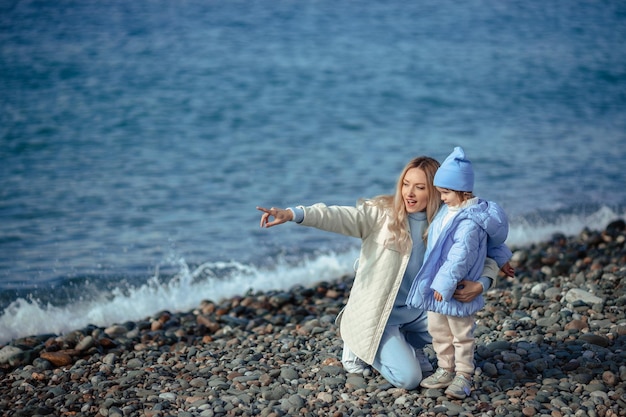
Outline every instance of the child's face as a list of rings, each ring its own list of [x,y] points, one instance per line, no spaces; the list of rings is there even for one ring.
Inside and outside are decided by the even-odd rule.
[[[437,187],[436,186],[437,189],[440,193],[443,203],[449,206],[456,206],[460,205],[462,201],[461,200],[457,192],[448,189]]]

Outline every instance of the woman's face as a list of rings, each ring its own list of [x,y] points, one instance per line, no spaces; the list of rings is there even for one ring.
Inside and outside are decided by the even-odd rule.
[[[409,213],[415,213],[425,211],[428,203],[429,196],[427,184],[427,178],[425,172],[419,168],[411,168],[406,173],[403,179],[402,186],[402,195],[405,205],[406,211]]]

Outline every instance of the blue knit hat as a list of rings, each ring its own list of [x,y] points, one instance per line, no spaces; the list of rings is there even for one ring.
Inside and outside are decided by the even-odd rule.
[[[448,156],[437,171],[434,178],[434,185],[438,187],[458,191],[465,191],[469,192],[473,191],[474,181],[474,174],[471,162],[466,158],[464,150],[460,147],[455,147],[453,152]]]

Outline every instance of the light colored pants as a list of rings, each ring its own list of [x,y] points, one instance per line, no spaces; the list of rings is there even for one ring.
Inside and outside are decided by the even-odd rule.
[[[444,369],[467,374],[471,376],[474,371],[474,355],[475,341],[473,333],[475,326],[475,321],[473,316],[467,317],[455,317],[432,312],[428,312],[428,330],[432,338],[432,344],[437,356],[438,362],[438,366]]]
[[[396,387],[410,390],[416,388],[422,380],[422,374],[420,365],[415,355],[415,349],[422,349],[426,344],[431,343],[431,338],[428,332],[427,315],[425,311],[418,319],[404,325],[387,325],[385,329],[374,361],[372,365],[386,380]]]

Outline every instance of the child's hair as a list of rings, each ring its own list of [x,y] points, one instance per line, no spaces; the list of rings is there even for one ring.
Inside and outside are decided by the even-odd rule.
[[[468,200],[474,197],[473,192],[461,191],[453,190],[449,190],[452,191],[458,196],[458,197],[461,202],[467,201]]]
[[[404,251],[409,249],[411,240],[410,232],[408,228],[408,216],[402,194],[402,185],[407,171],[413,168],[419,168],[425,173],[426,179],[426,185],[428,193],[428,201],[426,209],[426,214],[428,225],[433,220],[441,205],[441,199],[438,191],[433,184],[435,174],[440,165],[439,162],[432,158],[424,156],[420,156],[411,160],[404,168],[400,175],[396,184],[394,195],[384,195],[373,198],[369,203],[387,209],[391,219],[388,227],[393,236],[388,243],[393,243],[397,245],[398,249]],[[426,239],[426,235],[424,235],[424,240]]]

